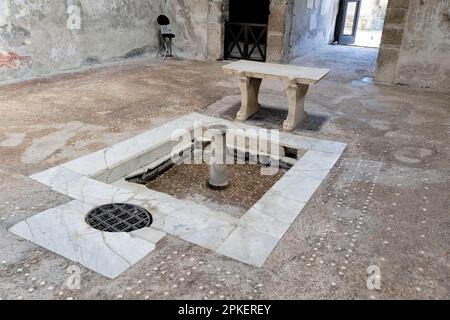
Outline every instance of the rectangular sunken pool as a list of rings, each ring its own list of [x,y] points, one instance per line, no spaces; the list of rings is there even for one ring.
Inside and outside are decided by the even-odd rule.
[[[228,183],[225,188],[213,188],[209,186],[210,166],[208,160],[212,147],[211,139],[206,139],[204,135],[199,137],[197,145],[194,138],[190,146],[185,148],[180,159],[176,162],[169,160],[155,166],[148,166],[144,172],[138,171],[125,179],[126,181],[141,184],[152,190],[164,193],[182,200],[189,200],[203,205],[213,210],[218,210],[237,218],[242,217],[265,193],[269,191],[278,180],[291,168],[293,163],[303,153],[298,150],[291,154],[284,152],[280,158],[279,154],[279,144],[274,145],[278,150],[277,155],[276,170],[267,174],[262,174],[263,168],[267,168],[271,164],[271,160],[267,157],[267,153],[258,157],[258,155],[251,157],[250,152],[241,152],[230,143],[237,143],[233,138],[229,139],[226,149],[227,162],[225,175]],[[201,156],[199,161],[193,161],[196,154]],[[242,144],[246,144],[248,149],[250,142],[242,140]],[[231,130],[227,135],[234,135]]]
[[[127,181],[143,184],[148,188],[156,191],[168,194],[178,199],[184,199],[203,204],[205,206],[214,210],[220,210],[233,216],[239,218],[253,206],[266,192],[270,190],[275,183],[283,177],[289,166],[285,165],[273,175],[261,175],[261,164],[231,164],[227,165],[228,177],[229,182],[228,187],[222,190],[216,190],[208,186],[208,180],[210,168],[207,163],[197,164],[183,164],[173,165],[156,175],[147,173],[139,175]]]
[[[114,278],[132,266],[153,250],[160,239],[167,233],[247,264],[261,267],[338,160],[346,147],[343,143],[310,138],[284,132],[268,137],[270,148],[261,148],[261,144],[254,145],[246,139],[241,139],[235,150],[252,150],[270,159],[279,159],[282,168],[272,175],[265,176],[257,173],[265,167],[260,164],[233,164],[229,166],[230,187],[224,190],[228,194],[225,199],[210,191],[204,191],[202,184],[207,177],[208,166],[204,164],[185,164],[174,166],[142,184],[131,182],[130,178],[138,179],[168,163],[175,153],[191,152],[194,141],[190,138],[185,141],[173,140],[174,132],[183,130],[195,138],[195,131],[213,124],[222,124],[242,132],[253,132],[259,128],[196,113],[192,113],[112,146],[31,176],[35,180],[48,186],[53,190],[73,198],[72,202],[40,213],[13,226],[9,230],[16,235],[33,242],[110,278]],[[153,223],[148,227],[130,232],[107,233],[93,228],[86,223],[86,214],[95,207],[112,203],[121,203],[137,205],[149,211]]]

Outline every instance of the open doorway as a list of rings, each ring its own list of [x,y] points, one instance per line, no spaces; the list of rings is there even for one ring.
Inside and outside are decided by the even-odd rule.
[[[410,1],[388,0],[304,0],[295,2],[292,12],[292,26],[289,30],[289,37],[290,41],[289,56],[291,63],[305,66],[326,68],[333,70],[327,75],[327,79],[343,82],[363,81],[368,82],[372,81],[387,83],[394,83],[399,69],[399,53],[403,50],[404,34],[407,26],[410,9]]]
[[[339,44],[343,44],[367,47],[372,47],[379,48],[381,41],[382,32],[388,3],[388,0],[341,0],[340,4],[338,17],[336,25],[336,39]]]
[[[229,0],[229,20],[225,22],[225,36],[224,55],[225,59],[241,59],[259,61],[266,61],[268,27],[270,0]]]

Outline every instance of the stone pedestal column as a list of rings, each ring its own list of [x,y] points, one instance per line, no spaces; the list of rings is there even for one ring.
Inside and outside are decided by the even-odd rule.
[[[259,111],[260,107],[258,100],[259,91],[262,79],[258,78],[246,77],[240,77],[241,101],[241,107],[238,113],[237,112],[236,120],[240,121],[244,121]]]
[[[304,110],[304,104],[306,95],[310,85],[300,84],[290,82],[287,89],[288,107],[288,115],[287,119],[283,122],[283,129],[286,131],[293,131],[301,121],[305,119],[307,115]]]
[[[208,130],[212,137],[211,153],[210,166],[210,175],[208,183],[209,187],[216,190],[221,190],[227,188],[228,184],[227,165],[227,155],[226,134],[228,128],[224,125],[213,125],[208,128]]]

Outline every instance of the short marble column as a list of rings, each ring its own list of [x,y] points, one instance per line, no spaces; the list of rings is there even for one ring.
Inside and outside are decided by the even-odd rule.
[[[244,121],[259,111],[260,107],[258,100],[259,91],[262,79],[258,78],[246,77],[240,77],[241,102],[241,107],[238,113],[237,112],[236,120],[240,121]]]
[[[210,175],[208,183],[209,187],[215,190],[222,190],[228,187],[227,160],[227,149],[226,140],[227,126],[219,124],[209,126],[208,129],[212,135],[211,153],[210,170]]]
[[[284,131],[293,131],[302,120],[306,118],[306,114],[304,110],[304,104],[309,85],[294,83],[296,82],[290,82],[287,89],[288,107],[288,118],[284,121],[283,126]]]

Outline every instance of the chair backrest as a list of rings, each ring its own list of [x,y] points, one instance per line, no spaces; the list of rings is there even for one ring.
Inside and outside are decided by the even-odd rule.
[[[170,25],[161,25],[160,27],[160,31],[162,35],[167,34],[171,34],[173,33],[170,27]]]
[[[172,30],[170,26],[170,21],[168,17],[164,15],[159,15],[157,19],[157,21],[160,26],[160,33],[162,36],[171,37],[171,38],[175,37]]]
[[[159,15],[157,19],[157,23],[162,26],[165,25],[169,25],[170,23],[170,21],[168,17],[164,15]]]

